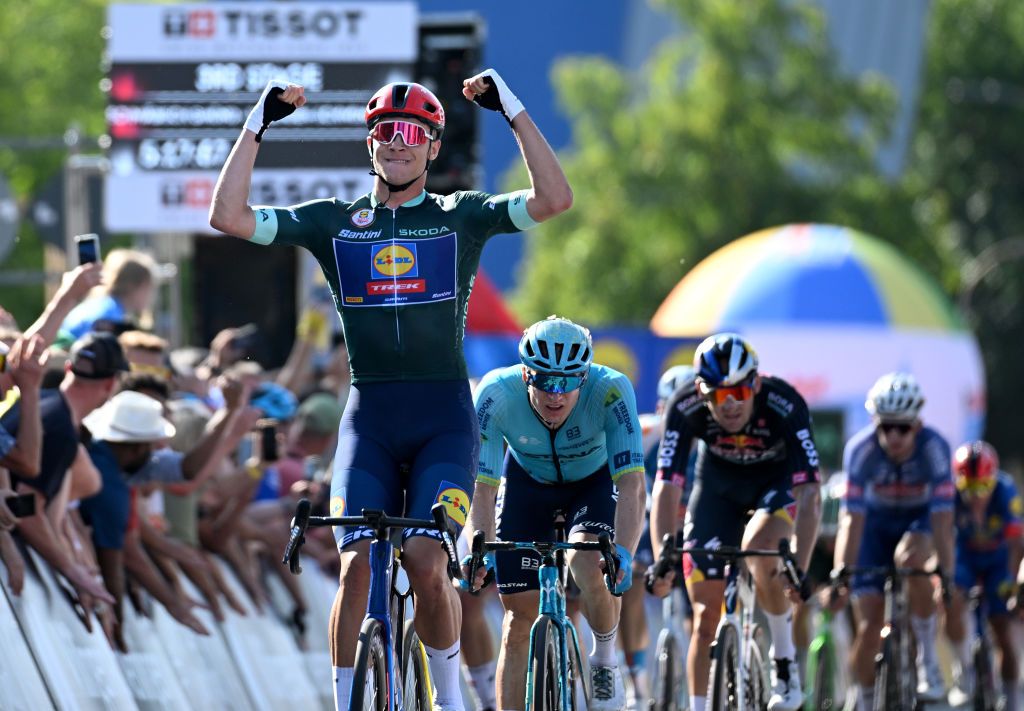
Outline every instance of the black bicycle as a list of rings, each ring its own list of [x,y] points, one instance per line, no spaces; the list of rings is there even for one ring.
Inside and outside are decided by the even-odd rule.
[[[768,634],[754,619],[756,600],[753,577],[741,560],[750,557],[779,557],[783,564],[783,572],[792,587],[800,591],[802,598],[806,601],[810,591],[791,551],[788,539],[781,539],[777,550],[742,549],[734,546],[722,546],[714,548],[686,548],[683,553],[708,555],[725,561],[725,581],[724,612],[712,645],[708,697],[708,708],[714,711],[744,711],[767,708],[771,690],[768,651]]]
[[[988,633],[988,611],[983,586],[977,585],[970,589],[968,596],[968,603],[974,622],[973,637],[971,647],[973,666],[973,680],[972,707],[974,711],[995,711],[999,695],[996,687],[995,670],[993,662],[992,647]]]
[[[307,528],[322,526],[364,526],[374,531],[370,551],[370,584],[366,615],[359,632],[349,709],[353,711],[393,711],[400,709],[431,711],[433,693],[424,649],[415,631],[412,619],[405,620],[406,602],[413,594],[412,589],[400,590],[397,583],[401,552],[401,531],[407,528],[435,530],[441,534],[441,543],[448,557],[448,575],[453,578],[462,578],[455,545],[456,535],[444,504],[435,504],[431,510],[432,520],[392,517],[379,510],[362,509],[362,516],[332,517],[310,517],[311,503],[304,499],[298,503],[292,524],[291,535],[282,560],[289,565],[293,574],[301,573],[299,556]]]
[[[940,569],[930,570],[889,566],[859,566],[835,571],[832,576],[832,587],[842,587],[851,576],[858,574],[885,576],[885,620],[881,633],[882,647],[875,660],[874,711],[898,709],[914,710],[923,708],[923,703],[918,700],[916,684],[916,664],[905,583],[909,578],[938,576],[943,579],[943,596],[948,599],[948,590]]]
[[[675,588],[663,599],[663,628],[657,639],[654,674],[651,686],[652,695],[648,705],[648,711],[680,711],[686,708],[685,690],[686,686],[683,634],[679,624],[681,597],[681,591]],[[665,534],[659,558],[645,577],[645,585],[648,592],[652,593],[655,580],[664,576],[671,570],[679,571],[681,558],[676,539],[672,534]]]

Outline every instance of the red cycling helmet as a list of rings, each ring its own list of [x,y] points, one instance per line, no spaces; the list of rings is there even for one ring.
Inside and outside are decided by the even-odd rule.
[[[994,489],[999,469],[999,459],[995,450],[989,443],[980,440],[963,444],[957,448],[953,458],[953,472],[957,488],[962,491],[982,492]]]
[[[374,125],[387,118],[403,117],[419,119],[436,131],[435,139],[439,138],[445,127],[445,113],[440,101],[430,90],[418,83],[399,82],[388,84],[378,90],[368,102],[365,112],[365,121],[368,129],[372,129]]]

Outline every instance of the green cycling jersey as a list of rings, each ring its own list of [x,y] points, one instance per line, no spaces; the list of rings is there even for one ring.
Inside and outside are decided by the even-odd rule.
[[[469,298],[484,243],[492,235],[529,229],[536,224],[526,211],[527,191],[496,195],[477,192],[458,192],[444,196],[424,193],[394,209],[381,205],[371,193],[349,203],[335,198],[312,201],[287,208],[255,207],[256,228],[252,241],[258,244],[292,245],[306,248],[316,258],[326,278],[342,321],[354,383],[466,379],[467,373],[462,347]]]

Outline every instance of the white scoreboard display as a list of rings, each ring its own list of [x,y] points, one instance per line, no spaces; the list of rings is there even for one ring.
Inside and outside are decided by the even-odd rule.
[[[105,189],[105,223],[109,231],[168,231],[209,232],[207,213],[216,178],[250,110],[271,77],[304,85],[309,104],[269,129],[261,145],[250,198],[254,204],[290,204],[319,197],[353,198],[369,188],[363,110],[368,97],[385,82],[410,79],[417,52],[418,16],[414,2],[237,2],[205,5],[111,5],[109,15],[107,128],[110,136],[111,169]]]

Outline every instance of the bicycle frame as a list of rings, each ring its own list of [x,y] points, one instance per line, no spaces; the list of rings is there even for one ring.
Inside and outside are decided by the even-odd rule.
[[[339,517],[310,517],[311,503],[304,499],[299,502],[292,523],[291,535],[281,563],[288,563],[293,574],[300,574],[299,552],[304,542],[304,535],[308,526],[365,526],[371,529],[374,535],[370,545],[370,579],[365,619],[377,620],[384,629],[383,643],[388,684],[386,706],[389,711],[401,711],[403,707],[403,676],[396,673],[396,666],[402,667],[400,656],[403,644],[405,610],[404,602],[412,592],[400,593],[394,585],[398,562],[395,546],[389,537],[393,528],[417,528],[435,530],[441,533],[441,543],[448,556],[448,572],[451,577],[462,577],[456,552],[454,531],[443,504],[435,504],[431,511],[433,521],[388,516],[381,511],[363,510],[361,516]],[[393,612],[390,605],[394,596],[403,603]]]

